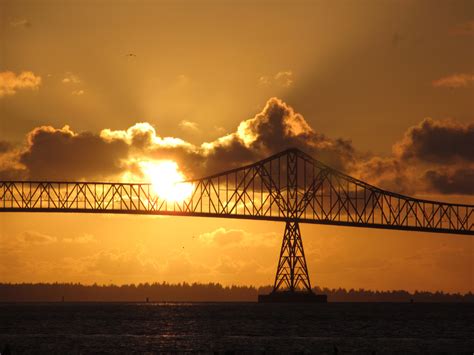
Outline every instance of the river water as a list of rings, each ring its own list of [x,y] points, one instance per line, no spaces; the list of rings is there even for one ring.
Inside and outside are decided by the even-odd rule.
[[[454,353],[474,351],[474,304],[408,303],[340,303],[287,305],[275,304],[240,303],[64,303],[0,304],[0,352],[7,344],[12,353],[67,354],[190,352],[263,353],[285,353],[289,352],[339,354],[347,352],[374,353],[426,353],[441,352]]]

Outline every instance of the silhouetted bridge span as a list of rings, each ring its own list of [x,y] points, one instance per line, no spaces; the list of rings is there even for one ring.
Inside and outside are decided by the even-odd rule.
[[[298,290],[311,290],[300,232],[299,223],[309,223],[344,226],[474,235],[474,205],[445,203],[413,198],[380,189],[330,168],[297,149],[289,149],[253,164],[189,182],[193,184],[193,191],[190,197],[182,201],[168,201],[155,194],[152,184],[136,183],[22,181],[0,181],[0,212],[52,212],[142,214],[233,218],[276,221],[284,221],[286,225],[274,287],[274,291],[288,290],[292,292]]]

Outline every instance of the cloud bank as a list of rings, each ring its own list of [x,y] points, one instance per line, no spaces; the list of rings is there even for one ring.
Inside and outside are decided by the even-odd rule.
[[[140,162],[152,160],[175,160],[186,178],[197,178],[254,162],[290,147],[296,147],[331,166],[377,186],[401,193],[416,193],[473,194],[472,179],[474,172],[474,124],[465,124],[452,120],[438,121],[428,118],[407,130],[401,140],[394,144],[392,155],[388,157],[368,156],[357,151],[349,140],[329,138],[313,129],[301,114],[277,98],[271,98],[257,115],[240,123],[234,132],[224,135],[213,141],[195,145],[176,137],[161,137],[152,125],[145,122],[136,124],[125,130],[103,129],[100,133],[74,132],[68,125],[58,129],[48,126],[37,127],[28,133],[25,146],[21,148],[14,148],[6,142],[1,144],[0,155],[0,177],[9,178],[13,176],[28,179],[83,180],[124,180],[145,181]]]
[[[474,123],[464,124],[451,119],[437,121],[430,118],[424,118],[419,124],[408,129],[401,140],[393,145],[393,156],[388,158],[375,157],[359,165],[359,177],[382,187],[396,191],[409,193],[418,192],[431,192],[445,194],[474,194],[473,186],[474,166]]]

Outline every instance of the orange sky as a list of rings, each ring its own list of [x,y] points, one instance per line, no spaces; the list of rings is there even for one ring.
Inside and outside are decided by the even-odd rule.
[[[474,204],[474,124],[472,100],[474,96],[474,4],[470,1],[330,1],[138,2],[76,1],[0,1],[0,179],[29,178],[83,180],[149,180],[139,163],[173,158],[185,176],[194,177],[254,161],[291,143],[325,162],[365,181],[397,192],[455,202]],[[37,214],[1,214],[0,219],[0,282],[50,282],[117,283],[167,281],[195,281],[261,285],[272,284],[284,226],[278,223],[175,217]],[[302,232],[312,282],[318,286],[354,288],[460,291],[473,291],[473,237],[435,234],[303,225]]]

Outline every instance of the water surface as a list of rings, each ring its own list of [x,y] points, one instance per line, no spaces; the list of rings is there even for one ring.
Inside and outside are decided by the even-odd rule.
[[[474,304],[390,303],[341,303],[288,305],[245,303],[160,303],[156,304],[120,303],[67,303],[0,304],[0,350],[8,343],[13,353],[85,354],[96,353],[214,352],[257,353],[291,352],[314,353],[356,352],[371,353],[444,352],[453,353],[474,351]]]

